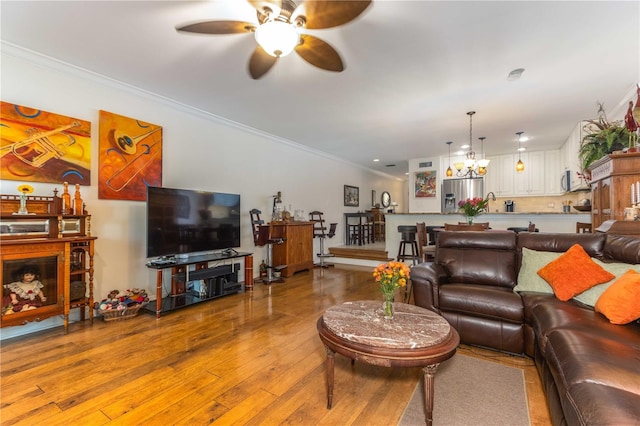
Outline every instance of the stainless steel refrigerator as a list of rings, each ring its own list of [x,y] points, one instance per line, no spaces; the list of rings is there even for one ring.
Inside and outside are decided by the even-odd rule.
[[[483,178],[463,178],[461,179],[447,179],[443,181],[442,188],[442,213],[453,213],[459,211],[458,204],[459,201],[477,197],[484,198],[484,189]]]

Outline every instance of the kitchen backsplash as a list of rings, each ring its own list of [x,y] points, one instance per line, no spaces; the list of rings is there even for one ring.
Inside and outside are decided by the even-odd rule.
[[[495,201],[489,201],[489,212],[505,212],[505,201],[510,200],[514,201],[515,207],[514,212],[524,212],[528,213],[535,212],[563,212],[563,204],[578,205],[581,200],[586,199],[590,200],[590,192],[575,192],[560,196],[521,197],[497,197]],[[577,213],[579,212],[571,207],[571,213]]]

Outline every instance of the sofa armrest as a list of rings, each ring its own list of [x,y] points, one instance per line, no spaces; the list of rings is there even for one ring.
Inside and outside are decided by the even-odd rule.
[[[443,266],[439,264],[430,262],[425,262],[411,268],[410,278],[411,278],[414,295],[414,301],[415,305],[429,309],[440,314],[439,305],[439,300],[438,296],[440,283],[444,283],[448,281],[448,277]]]

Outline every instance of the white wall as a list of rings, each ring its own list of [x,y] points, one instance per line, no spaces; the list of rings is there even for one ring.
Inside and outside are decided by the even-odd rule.
[[[92,235],[97,236],[95,263],[95,300],[102,300],[110,290],[143,287],[155,295],[155,273],[146,268],[145,202],[103,200],[97,199],[98,141],[98,111],[103,110],[163,126],[163,186],[235,193],[241,194],[242,210],[248,212],[242,224],[241,251],[254,252],[254,268],[267,256],[264,247],[254,247],[249,224],[249,209],[258,208],[270,215],[273,194],[281,190],[285,205],[297,209],[324,211],[327,221],[343,224],[343,213],[371,208],[371,190],[376,190],[379,198],[382,191],[390,191],[393,200],[402,203],[405,199],[406,183],[359,167],[288,141],[231,123],[223,119],[140,90],[3,43],[1,54],[1,73],[2,101],[40,109],[90,121],[92,125],[92,185],[81,187],[82,196],[92,217]],[[59,324],[59,318],[36,324],[1,329],[0,339]],[[345,184],[360,187],[360,207],[343,207],[343,188]],[[35,195],[51,195],[54,188],[61,189],[61,184],[30,183],[35,189]],[[0,193],[16,194],[18,185],[25,182],[0,180]],[[338,234],[326,243],[326,247],[344,244],[343,226],[338,226]],[[319,250],[316,240],[314,253]]]

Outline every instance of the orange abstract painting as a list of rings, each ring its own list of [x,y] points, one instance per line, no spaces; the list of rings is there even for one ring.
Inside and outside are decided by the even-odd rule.
[[[0,102],[0,132],[1,138],[0,153],[0,179],[37,182],[61,183],[66,181],[71,184],[90,185],[91,123],[86,121],[37,109],[4,102]]]
[[[162,186],[162,127],[104,111],[100,111],[99,138],[99,180],[98,184],[99,198],[142,201],[146,200],[147,186]]]

